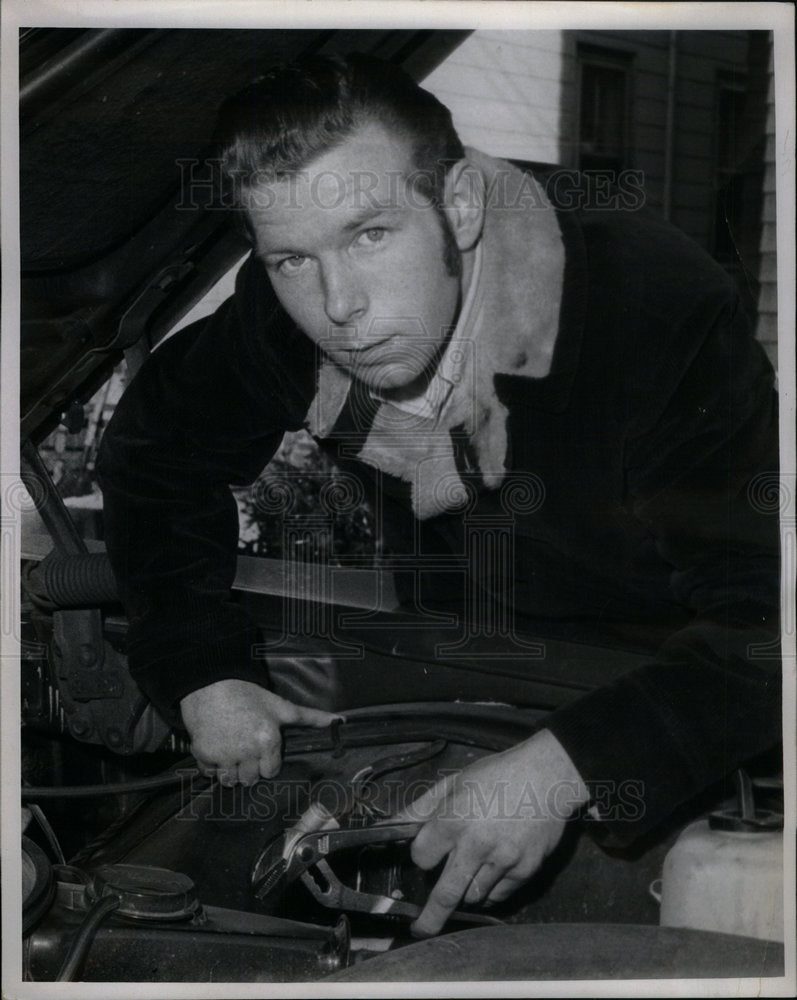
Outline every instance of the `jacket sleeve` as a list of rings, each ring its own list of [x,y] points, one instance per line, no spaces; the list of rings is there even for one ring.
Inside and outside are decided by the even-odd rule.
[[[178,332],[153,353],[127,388],[103,437],[97,470],[103,491],[106,545],[129,619],[128,649],[130,672],[148,696],[167,716],[185,694],[222,678],[238,678],[265,684],[265,664],[252,655],[257,639],[251,621],[229,595],[235,573],[238,530],[237,508],[229,486],[253,482],[275,451],[285,430],[298,427],[302,418],[290,403],[290,386],[283,354],[268,347],[280,343],[288,356],[297,333],[279,307],[257,262],[250,258],[239,271],[235,293],[212,317]]]
[[[781,734],[779,623],[779,554],[777,402],[771,369],[762,349],[750,335],[736,298],[728,298],[707,329],[696,324],[691,334],[700,347],[675,378],[664,361],[659,380],[668,386],[664,404],[648,426],[637,426],[626,444],[627,503],[652,536],[659,554],[671,568],[670,585],[675,598],[694,615],[689,624],[670,635],[652,662],[554,713],[549,724],[592,789],[594,803],[605,833],[617,843],[628,842],[650,829],[677,806],[757,754],[777,744]]]

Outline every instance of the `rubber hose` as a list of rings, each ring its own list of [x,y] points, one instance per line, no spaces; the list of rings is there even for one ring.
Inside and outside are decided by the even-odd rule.
[[[28,786],[21,789],[22,801],[47,799],[94,797],[103,795],[155,791],[182,782],[186,777],[185,773],[171,771],[150,777],[124,782],[90,785],[43,787]]]
[[[89,911],[78,929],[60,969],[55,979],[56,982],[68,982],[73,981],[87,954],[97,930],[104,919],[121,905],[121,899],[116,896],[106,896],[99,900]]]
[[[107,555],[99,553],[81,555],[61,556],[50,555],[42,561],[34,572],[40,579],[46,594],[56,607],[82,607],[119,602],[117,584]]]

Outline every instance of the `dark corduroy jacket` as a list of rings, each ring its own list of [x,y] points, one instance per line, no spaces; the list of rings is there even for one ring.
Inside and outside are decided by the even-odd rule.
[[[717,264],[681,233],[643,211],[592,210],[571,200],[556,210],[565,262],[552,368],[542,379],[500,369],[491,372],[492,387],[506,421],[506,473],[531,473],[544,489],[541,501],[513,513],[514,555],[511,600],[524,620],[622,622],[664,637],[648,663],[556,710],[546,720],[586,780],[605,789],[637,781],[644,807],[631,822],[617,822],[616,801],[600,801],[608,828],[622,841],[647,830],[680,803],[780,737],[778,634],[778,520],[771,489],[777,474],[777,407],[771,367],[750,333],[732,282]],[[260,263],[252,257],[239,273],[235,294],[207,321],[179,332],[153,355],[130,386],[104,436],[100,459],[107,543],[130,619],[129,654],[132,674],[156,704],[172,708],[187,692],[228,676],[264,683],[263,664],[249,655],[258,638],[245,612],[229,593],[235,570],[238,520],[229,485],[249,483],[262,471],[285,431],[306,426],[319,379],[316,350],[280,309]],[[383,473],[379,479],[394,515],[384,523],[387,544],[398,551],[414,534],[408,483]],[[462,512],[445,511],[419,522],[438,547],[462,550]],[[323,443],[334,451],[352,440],[353,405],[349,399]],[[498,510],[498,490],[481,485],[475,510],[488,515]],[[451,432],[457,469],[473,471],[468,445]],[[373,485],[373,469],[348,457],[341,461]],[[528,241],[536,239],[531,212]],[[490,333],[500,343],[500,323]]]

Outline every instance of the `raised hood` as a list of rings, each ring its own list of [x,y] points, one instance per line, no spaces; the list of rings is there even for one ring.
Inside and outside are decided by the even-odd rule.
[[[20,41],[20,169],[22,294],[21,389],[22,436],[37,440],[51,430],[72,402],[85,400],[119,359],[121,350],[145,336],[155,340],[190,308],[245,249],[223,211],[190,208],[181,181],[211,151],[217,111],[222,101],[278,60],[312,52],[366,51],[399,62],[420,81],[469,33],[464,31],[214,30],[22,29]]]

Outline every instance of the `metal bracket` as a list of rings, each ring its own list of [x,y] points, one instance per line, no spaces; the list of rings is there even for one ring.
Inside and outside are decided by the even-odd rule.
[[[149,703],[129,674],[125,657],[104,639],[101,611],[95,607],[53,611],[52,662],[67,725],[72,736],[82,742],[103,744],[117,753],[128,754],[156,750],[169,733],[169,727]],[[22,446],[20,474],[52,538],[56,552],[62,555],[86,555],[88,550],[68,512],[35,446],[28,439]]]
[[[101,620],[99,609],[54,611],[52,651],[56,676],[66,723],[72,736],[82,742],[101,743],[119,754],[127,755],[157,750],[169,733],[169,727],[159,716],[130,676],[125,656],[103,638],[98,645],[94,640],[94,629]]]

